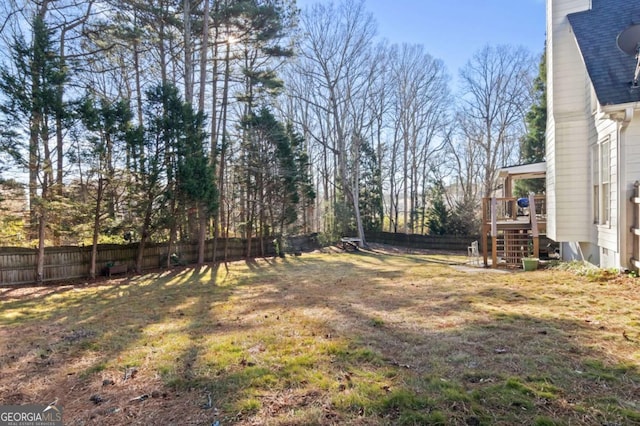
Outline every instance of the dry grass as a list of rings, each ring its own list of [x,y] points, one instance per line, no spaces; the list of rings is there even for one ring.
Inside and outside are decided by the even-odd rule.
[[[433,424],[474,425],[563,425],[640,424],[640,299],[637,280],[608,277],[603,281],[561,270],[498,274],[449,266],[450,261],[466,261],[464,257],[381,252],[348,254],[318,253],[283,259],[236,263],[201,270],[187,269],[96,283],[0,290],[0,404],[46,403],[59,397],[66,425],[104,424],[223,425]]]

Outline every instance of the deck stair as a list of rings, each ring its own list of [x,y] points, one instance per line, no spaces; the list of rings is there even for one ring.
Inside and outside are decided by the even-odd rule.
[[[536,197],[531,194],[528,198],[528,206],[524,208],[518,205],[518,199],[510,197],[506,198],[484,198],[483,203],[482,249],[485,266],[489,265],[490,258],[492,267],[520,267],[522,258],[529,256],[539,257],[539,235],[546,232],[546,205],[544,197]],[[489,253],[489,239],[491,243],[491,250]]]
[[[522,258],[528,256],[530,251],[532,251],[533,241],[530,230],[526,229],[506,229],[498,231],[496,241],[497,247],[496,247],[498,263],[503,263],[508,267],[520,267]]]

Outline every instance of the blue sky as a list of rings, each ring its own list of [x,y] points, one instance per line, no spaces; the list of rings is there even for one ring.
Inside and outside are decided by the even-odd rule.
[[[541,54],[544,48],[545,34],[545,0],[365,0],[366,7],[373,15],[378,23],[378,34],[393,43],[423,44],[431,55],[444,61],[449,73],[456,80],[459,70],[479,49],[486,45],[508,44],[525,47],[534,54]],[[317,0],[297,0],[297,4],[301,8],[319,1]]]

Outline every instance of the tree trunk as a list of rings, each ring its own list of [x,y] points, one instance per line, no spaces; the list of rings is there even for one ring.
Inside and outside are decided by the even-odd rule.
[[[56,164],[55,195],[60,198],[63,196],[63,161],[64,157],[63,118],[63,113],[62,109],[64,93],[64,86],[62,82],[57,86],[57,104],[55,110],[55,117],[56,149],[57,159]],[[65,39],[66,29],[63,29],[61,33],[60,48],[59,46],[60,53],[61,69],[65,69]],[[59,226],[55,226],[53,234],[53,246],[60,246],[60,237]],[[59,225],[60,218],[59,213],[52,219]]]
[[[177,203],[175,197],[172,197],[170,206],[171,216],[171,223],[170,227],[169,238],[167,246],[167,257],[165,265],[168,270],[172,267],[171,260],[173,250],[177,237],[177,219],[178,215],[177,208]],[[175,195],[175,188],[173,192]]]
[[[45,249],[45,244],[47,221],[47,211],[46,206],[40,205],[38,209],[39,213],[38,232],[38,250],[37,257],[36,280],[37,284],[42,284],[44,280],[44,271]]]
[[[205,97],[207,62],[209,31],[209,0],[204,0],[203,15],[202,42],[200,52],[200,79],[199,86],[198,109],[199,112],[204,112]],[[215,109],[211,113],[212,121],[215,114]],[[215,100],[215,93],[213,97]],[[214,75],[214,81],[216,79]]]
[[[95,279],[96,274],[97,251],[99,232],[100,225],[101,207],[101,203],[103,195],[104,185],[104,179],[99,177],[98,184],[96,204],[94,212],[94,221],[92,241],[92,248],[91,255],[90,270],[89,274],[91,280]]]
[[[198,241],[198,265],[203,265],[205,262],[206,240],[208,220],[209,218],[207,207],[201,204],[198,207],[199,228]]]
[[[409,233],[408,212],[409,205],[408,200],[408,148],[407,135],[404,135],[403,166],[403,218],[404,222],[403,226],[405,235]]]
[[[159,41],[158,39],[159,47],[160,62],[161,80],[161,84],[165,84],[168,80],[167,73],[166,50],[165,43],[165,16],[167,15],[168,11],[163,11],[163,15],[160,21],[159,36]]]
[[[153,196],[150,195],[147,201],[147,206],[145,210],[145,215],[143,220],[143,224],[141,232],[141,236],[138,248],[136,263],[136,271],[138,274],[142,274],[143,268],[144,252],[146,243],[148,239],[148,235],[151,224],[151,219],[153,208]]]
[[[139,53],[138,40],[134,37],[133,44],[134,74],[135,79],[136,101],[136,109],[138,121],[138,125],[143,125],[143,98],[141,82],[140,75],[140,66]],[[134,26],[137,25],[137,12],[134,8]]]
[[[191,0],[183,0],[183,15],[184,31],[183,35],[184,51],[184,67],[185,99],[186,103],[191,104],[193,103],[193,56],[192,51],[191,28]]]

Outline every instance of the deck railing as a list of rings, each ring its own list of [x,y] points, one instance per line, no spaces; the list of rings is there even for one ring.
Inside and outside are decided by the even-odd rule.
[[[514,197],[504,197],[502,198],[496,198],[496,219],[498,222],[517,221],[528,221],[528,217],[531,213],[529,207],[518,207],[518,198]],[[534,196],[535,202],[536,218],[542,222],[546,221],[547,210],[546,205],[546,196]],[[492,198],[483,198],[483,223],[490,224],[492,219],[491,208],[491,202]]]

